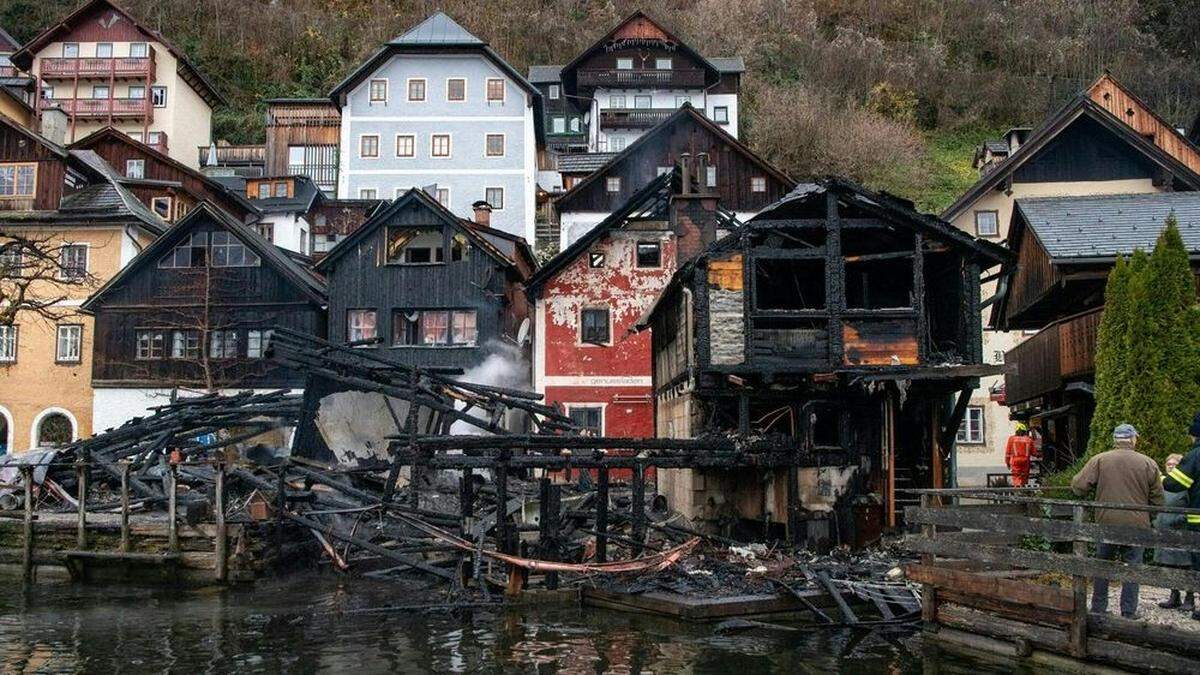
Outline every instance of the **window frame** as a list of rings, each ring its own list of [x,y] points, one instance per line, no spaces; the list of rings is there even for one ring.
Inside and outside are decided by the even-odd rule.
[[[507,143],[506,134],[502,132],[500,133],[485,133],[485,152],[484,156],[488,158],[501,158],[506,156]],[[498,154],[491,151],[491,141],[498,138],[500,145]]]
[[[561,95],[561,90],[560,85],[556,84],[550,84],[548,87],[548,99],[553,100],[558,100]]]
[[[425,103],[428,99],[428,82],[426,78],[407,78],[406,83],[406,101],[414,103]],[[421,86],[420,98],[413,98],[413,85],[419,82]]]
[[[721,124],[729,124],[729,106],[714,106],[713,109],[712,121]]]
[[[445,187],[439,186],[435,188],[435,193],[434,197],[436,201],[444,207],[448,209],[450,208],[451,194],[451,188],[447,186]],[[440,196],[443,193],[445,193],[445,200],[443,201]]]
[[[56,324],[55,362],[59,364],[78,364],[82,362],[83,344],[83,324],[76,323]],[[73,357],[63,355],[63,347],[64,329],[74,330],[75,334],[75,353]]]
[[[633,70],[633,57],[619,57],[615,59],[615,70]],[[627,63],[629,65],[622,65]]]
[[[80,51],[80,44],[77,42],[63,42],[62,47],[61,58],[74,58],[76,59],[81,58]],[[74,48],[74,55],[68,54],[69,48]]]
[[[6,194],[0,193],[0,200],[24,200],[36,198],[38,191],[38,163],[34,162],[0,162],[0,170],[6,170],[11,167],[12,171],[12,194]],[[29,169],[33,172],[30,184],[30,191],[27,193],[18,193],[18,188],[20,185],[20,174],[22,169]]]
[[[395,134],[395,156],[398,158],[415,158],[416,134]],[[405,154],[402,153],[400,144],[402,139],[407,139],[409,152]]]
[[[145,179],[145,159],[127,159],[125,163],[125,175],[127,178],[140,179]],[[137,168],[135,176],[130,169],[134,167]]]
[[[611,308],[604,306],[588,306],[586,305],[580,308],[578,316],[579,326],[576,336],[577,346],[582,347],[608,347],[612,346],[613,333],[613,318]],[[605,340],[601,341],[586,340],[584,318],[585,314],[590,312],[603,312],[607,323]]]
[[[157,108],[163,108],[167,107],[168,101],[168,88],[164,85],[154,85],[150,87],[150,92],[152,107]]]
[[[90,244],[86,242],[64,242],[59,249],[59,267],[57,275],[59,280],[70,281],[83,279],[87,277],[90,264]],[[69,273],[67,269],[75,269],[75,266],[68,267],[66,258],[69,250],[81,250],[83,253],[83,261],[82,272],[78,273]]]
[[[663,259],[662,242],[657,240],[639,240],[635,242],[634,252],[635,256],[634,264],[636,269],[662,269],[663,265]],[[656,262],[653,264],[643,264],[642,259],[642,253],[641,248],[644,246],[653,246],[656,254]]]
[[[602,269],[606,267],[607,252],[603,250],[590,250],[588,258],[588,269]]]
[[[489,104],[494,103],[504,103],[506,100],[507,83],[505,78],[490,77],[485,79],[485,103]],[[500,84],[499,98],[492,98],[492,86],[495,82]]]
[[[166,353],[166,347],[164,331],[162,329],[140,328],[134,328],[134,361],[155,361],[164,360]],[[142,348],[142,339],[144,336],[148,338],[146,355],[143,355]],[[155,355],[155,341],[158,341],[158,356]]]
[[[621,192],[622,184],[621,176],[608,176],[605,180],[606,194],[617,194]]]
[[[984,406],[968,405],[959,428],[956,432],[955,443],[965,445],[982,445],[986,443],[986,415]],[[972,430],[971,419],[972,412],[978,413],[977,428]]]
[[[609,102],[608,109],[627,109],[627,98],[625,94],[609,94]]]
[[[999,211],[996,209],[980,209],[973,211],[973,217],[976,236],[984,238],[1000,238],[1000,225]],[[994,218],[993,224],[994,232],[987,234],[983,233],[980,228],[980,215],[991,214]]]
[[[359,194],[359,199],[368,200],[378,199],[378,195],[377,188],[372,188],[360,187],[358,192]]]
[[[265,358],[265,352],[269,346],[269,342],[273,334],[273,329],[254,328],[247,330],[246,348],[246,359],[260,359]],[[257,344],[256,353],[252,353],[252,345]]]
[[[550,134],[563,134],[567,133],[567,117],[564,115],[551,116],[551,127]],[[557,127],[560,122],[561,124],[561,130]]]
[[[213,360],[232,360],[240,358],[240,332],[234,328],[224,330],[211,330],[207,332],[207,339],[208,359]],[[232,355],[229,353],[232,344]],[[220,346],[217,350],[218,341]]]
[[[752,176],[750,179],[750,189],[751,193],[767,193],[766,182],[766,178],[763,176]]]
[[[603,403],[581,402],[572,402],[564,404],[566,416],[572,419],[572,423],[576,422],[571,416],[572,413],[578,411],[597,411],[599,418],[599,427],[597,431],[599,436],[603,436],[605,432],[607,404]]]
[[[370,307],[354,307],[346,309],[345,324],[345,342],[348,344],[352,342],[369,339],[377,339],[379,331],[378,316],[378,312],[376,308]],[[374,333],[371,337],[363,337],[356,339],[350,339],[353,331],[352,317],[361,313],[362,315],[371,314]],[[361,347],[372,347],[376,345],[358,345]]]
[[[161,217],[165,220],[170,220],[170,215],[172,206],[173,198],[169,196],[158,196],[156,197],[152,197],[150,206],[152,211]],[[160,212],[157,205],[161,203],[165,205],[166,215]]]
[[[359,144],[358,142],[359,159],[374,160],[379,159],[379,154],[380,134],[375,133],[373,134],[359,134]],[[369,155],[364,152],[366,148],[365,144],[368,139],[374,139],[374,154]]]
[[[96,49],[95,58],[100,59],[102,58],[107,59],[112,59],[115,57],[114,44],[111,42],[98,42],[96,45]],[[107,54],[103,56],[100,52],[102,47],[107,48]]]
[[[16,324],[0,324],[0,363],[10,364],[17,362],[19,350],[19,330],[20,326]]]
[[[452,77],[446,79],[446,101],[449,103],[466,103],[468,98],[467,92],[469,83],[467,78],[463,77]],[[451,82],[462,82],[462,91],[461,98],[453,98],[451,95]]]
[[[203,358],[204,352],[204,345],[203,332],[198,329],[188,329],[180,328],[170,331],[170,346],[167,358],[171,360],[190,360]],[[182,351],[177,354],[175,348],[177,344],[182,344]]]
[[[430,135],[430,157],[434,159],[452,159],[452,133],[435,133]],[[436,154],[437,143],[439,138],[444,138],[446,143],[445,154]]]
[[[504,211],[506,199],[505,190],[503,186],[485,186],[484,202],[485,200],[491,208],[492,212]],[[489,194],[495,190],[499,191],[500,202],[498,206],[489,198]]]
[[[149,44],[146,42],[131,42],[129,45],[129,58],[149,58],[150,50]],[[140,55],[134,55],[134,48],[139,46],[143,48],[143,53]]]
[[[368,105],[373,105],[379,103],[387,106],[389,95],[389,80],[386,78],[371,78],[368,83]],[[376,97],[377,85],[382,85],[382,97]]]

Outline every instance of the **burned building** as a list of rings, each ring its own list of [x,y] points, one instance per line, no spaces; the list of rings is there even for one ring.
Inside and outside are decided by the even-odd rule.
[[[658,487],[675,508],[697,521],[750,520],[766,525],[785,524],[792,539],[860,543],[884,526],[896,526],[902,488],[945,486],[956,432],[979,376],[996,371],[981,359],[980,272],[1007,260],[1007,251],[917,212],[911,203],[836,178],[801,186],[681,267],[639,325],[652,328],[653,385],[658,437],[693,438],[710,434],[773,435],[790,439],[798,458],[788,469],[661,469]]]

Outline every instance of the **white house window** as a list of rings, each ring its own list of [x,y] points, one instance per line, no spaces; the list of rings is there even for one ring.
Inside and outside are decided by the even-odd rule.
[[[573,116],[570,120],[570,131],[573,133],[579,133],[581,125],[581,119],[577,116]]]
[[[557,116],[552,119],[552,133],[559,134],[565,133],[566,129],[566,118],[561,116]]]
[[[433,134],[431,137],[431,157],[449,158],[451,154],[451,136],[448,134]]]
[[[552,100],[556,100],[560,98],[560,85],[554,84],[549,86],[548,93],[548,97]]]
[[[706,183],[707,187],[717,187],[717,168],[711,165],[706,167]]]
[[[129,178],[141,179],[145,177],[144,167],[145,163],[143,159],[131,159],[126,160],[125,175]]]
[[[78,363],[81,358],[82,324],[65,324],[57,326],[56,355],[56,362],[65,363]]]
[[[610,151],[619,152],[624,150],[626,146],[626,139],[620,136],[615,137],[609,139]]]
[[[765,177],[751,177],[751,191],[755,193],[766,193],[766,182]]]
[[[152,105],[156,108],[164,108],[167,104],[167,87],[163,86],[152,86],[151,91]]]
[[[158,146],[165,145],[162,141],[162,132],[155,131],[147,132],[146,144],[153,146]]]
[[[609,193],[618,193],[621,189],[621,177],[608,177],[606,180],[606,191]]]
[[[360,158],[377,158],[379,155],[379,135],[364,135],[360,137]]]
[[[652,95],[634,95],[634,109],[648,109],[652,107]]]
[[[376,313],[374,309],[353,309],[347,311],[347,341],[352,342],[374,339],[377,335],[376,322]]]
[[[585,344],[603,345],[608,343],[610,336],[609,311],[607,308],[589,308],[581,310],[580,321],[580,341]]]
[[[372,79],[369,85],[369,101],[372,103],[386,103],[388,94],[388,80],[384,79]]]
[[[504,156],[505,152],[505,138],[504,134],[486,134],[486,147],[485,152],[487,157],[497,157]]]
[[[502,210],[504,207],[504,189],[501,187],[488,187],[485,191],[485,200],[493,210]]]
[[[247,332],[247,358],[263,358],[273,331],[269,330],[254,329]]]
[[[616,65],[617,69],[624,70],[628,70],[633,68],[633,58],[618,58],[616,61]]]
[[[377,190],[374,188],[359,188],[359,198],[366,200],[373,200],[377,198]]]
[[[603,428],[603,406],[597,405],[572,405],[568,411],[568,415],[572,422],[582,430],[584,436],[601,436]]]
[[[609,108],[622,109],[626,107],[626,99],[625,95],[610,95],[609,100]]]
[[[436,201],[444,207],[449,208],[450,206],[450,192],[449,188],[440,187],[435,189],[435,195]]]
[[[81,244],[71,244],[60,247],[60,277],[66,280],[81,279],[87,276],[88,246]]]
[[[713,109],[713,113],[712,118],[714,122],[725,124],[729,122],[728,110],[728,106],[715,106]]]
[[[655,62],[655,68],[659,70],[670,70],[672,67],[672,58],[657,58]]]
[[[148,55],[148,44],[143,42],[140,43],[136,42],[130,44],[130,51],[129,56],[132,58],[146,58]]]
[[[415,154],[415,136],[410,134],[402,134],[396,136],[396,157],[413,157]]]
[[[150,360],[163,358],[164,354],[164,337],[162,332],[157,330],[137,330],[135,333],[135,358],[138,360]]]
[[[79,43],[64,43],[62,47],[62,54],[63,58],[79,58]]]
[[[143,100],[146,95],[146,89],[144,85],[131,85],[128,89],[128,98],[136,100]]]
[[[982,444],[984,441],[984,409],[980,406],[968,406],[966,413],[960,425],[956,439],[958,443],[973,444]]]
[[[0,325],[0,362],[9,363],[15,362],[17,358],[17,341],[18,327],[10,324],[8,325]]]
[[[199,330],[192,329],[190,330],[175,330],[172,335],[171,356],[172,359],[199,359],[201,355],[201,334]]]
[[[999,233],[998,225],[999,221],[998,216],[998,211],[992,210],[981,210],[974,213],[976,232],[977,236],[984,237],[996,237]]]
[[[96,48],[96,58],[112,58],[113,54],[113,47],[112,43],[97,43]]]
[[[238,332],[235,330],[217,330],[210,333],[209,350],[209,357],[215,359],[230,359],[237,358],[238,354]]]
[[[94,85],[92,89],[92,99],[109,99],[111,91],[109,85]]]
[[[163,219],[169,219],[171,211],[172,199],[171,197],[154,197],[151,202],[152,210]]]
[[[407,81],[408,95],[408,100],[415,102],[422,102],[426,100],[426,79],[411,79]]]
[[[505,81],[500,78],[488,78],[486,84],[486,100],[489,102],[500,102],[504,101],[505,95]]]
[[[462,102],[466,100],[466,80],[462,78],[451,78],[447,80],[447,100],[453,102]]]

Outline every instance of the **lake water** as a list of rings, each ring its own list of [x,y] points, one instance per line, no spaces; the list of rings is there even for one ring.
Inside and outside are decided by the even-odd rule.
[[[758,632],[719,636],[712,627],[596,609],[560,606],[508,610],[488,608],[457,612],[377,611],[381,608],[439,601],[426,592],[389,582],[307,575],[260,583],[254,587],[219,590],[168,590],[137,587],[42,583],[25,590],[17,580],[5,579],[0,594],[0,671],[50,673],[75,672],[118,673],[336,672],[457,673],[463,672],[568,673],[947,673],[1012,672],[1011,668],[985,664],[923,650],[920,634],[909,630],[892,633],[841,630],[792,633]]]

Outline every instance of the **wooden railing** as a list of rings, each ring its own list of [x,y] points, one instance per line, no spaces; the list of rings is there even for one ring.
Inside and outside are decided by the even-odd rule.
[[[219,145],[215,146],[217,163],[221,165],[228,164],[261,164],[265,162],[265,145]],[[209,157],[210,146],[198,146],[198,156],[200,165],[207,165]]]
[[[19,72],[15,66],[9,65],[0,65],[0,77],[9,78],[18,76]]]
[[[1039,497],[1036,490],[959,489],[955,490],[919,490],[922,506],[906,508],[905,521],[920,528],[920,535],[907,536],[903,547],[922,556],[921,563],[905,566],[908,580],[922,584],[922,617],[931,633],[974,634],[1023,657],[1034,651],[1056,653],[1116,665],[1137,671],[1152,670],[1171,673],[1194,673],[1200,654],[1200,634],[1146,621],[1088,612],[1087,580],[1099,578],[1169,589],[1200,589],[1200,572],[1140,563],[1127,563],[1089,557],[1089,548],[1101,544],[1200,552],[1200,532],[1177,529],[1157,529],[1089,523],[1088,513],[1097,509],[1198,515],[1200,510],[1106,504]],[[1070,588],[1031,579],[1069,576]],[[971,500],[971,505],[953,503],[961,499]]]
[[[1019,403],[1059,389],[1067,379],[1084,377],[1094,372],[1096,338],[1102,313],[1102,307],[1083,314],[1072,316],[1051,324],[1015,347],[1006,354],[1005,361],[1009,367],[1005,379],[1006,400],[1008,404]]]
[[[40,99],[40,107],[44,108],[53,106],[60,107],[65,113],[79,117],[142,117],[152,118],[152,106],[149,98],[141,98],[73,99]]]
[[[705,71],[700,69],[580,69],[577,74],[577,82],[581,86],[624,87],[702,87],[705,83]]]
[[[150,56],[144,57],[86,58],[45,58],[40,61],[40,74],[43,79],[58,79],[80,77],[141,77],[152,78],[155,71],[155,61],[151,50]]]
[[[267,111],[266,126],[340,126],[341,122],[340,112],[331,104],[311,105],[298,104],[294,105],[270,105]]]
[[[638,109],[600,109],[600,115],[601,129],[622,128],[651,128],[662,122],[675,112],[676,109],[644,108]]]

